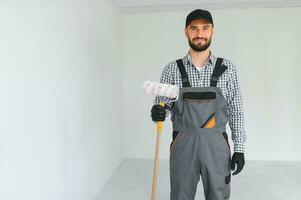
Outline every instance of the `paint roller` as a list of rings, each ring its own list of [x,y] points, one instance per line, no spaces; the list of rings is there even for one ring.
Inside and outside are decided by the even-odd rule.
[[[161,102],[158,104],[164,107],[165,103],[169,103],[177,100],[178,98],[179,91],[179,87],[175,85],[165,84],[156,82],[146,81],[143,85],[143,90],[145,94],[150,95],[160,96],[169,98],[168,102]],[[163,122],[159,121],[156,126],[157,126],[157,132],[156,149],[155,154],[154,169],[153,174],[152,187],[151,200],[155,200],[156,199],[157,181],[158,168],[159,154],[160,146],[161,134],[163,127]]]

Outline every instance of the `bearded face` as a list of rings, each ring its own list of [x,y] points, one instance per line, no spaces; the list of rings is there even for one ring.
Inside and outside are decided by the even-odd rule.
[[[209,38],[200,37],[197,37],[193,38],[188,38],[188,42],[190,46],[193,50],[198,52],[205,51],[210,46],[211,42],[211,37]]]
[[[198,52],[205,51],[210,46],[213,33],[213,29],[212,24],[209,24],[206,20],[198,19],[200,20],[195,20],[190,23],[187,27],[185,31],[186,37],[187,35],[188,42],[190,46],[193,50]]]

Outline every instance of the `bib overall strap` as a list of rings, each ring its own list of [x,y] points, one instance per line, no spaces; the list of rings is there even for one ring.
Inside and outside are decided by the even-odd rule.
[[[210,86],[215,87],[217,86],[217,83],[220,76],[226,71],[228,67],[224,65],[222,65],[223,59],[221,58],[217,58],[216,64],[210,80]]]
[[[182,81],[182,86],[185,87],[191,87],[188,77],[188,76],[186,72],[184,64],[182,59],[178,59],[177,61],[176,59],[176,62],[180,72]]]

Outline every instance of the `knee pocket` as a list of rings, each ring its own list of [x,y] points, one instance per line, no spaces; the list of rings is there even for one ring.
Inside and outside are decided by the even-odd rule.
[[[229,173],[225,178],[225,184],[224,191],[223,195],[224,199],[228,200],[230,197],[230,187],[231,177],[231,173]]]
[[[225,178],[225,183],[228,184],[230,183],[231,179],[231,173],[229,173]]]

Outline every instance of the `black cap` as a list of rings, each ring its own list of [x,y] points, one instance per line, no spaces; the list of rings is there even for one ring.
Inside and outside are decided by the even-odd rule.
[[[189,13],[187,17],[186,18],[186,28],[193,20],[200,19],[204,19],[206,20],[214,26],[212,17],[210,12],[206,10],[198,9],[195,10]]]

